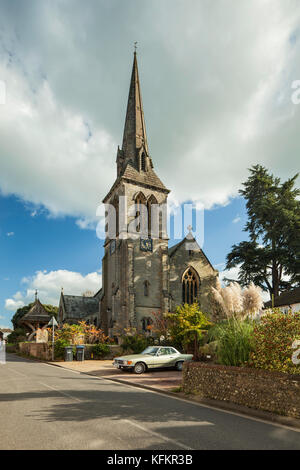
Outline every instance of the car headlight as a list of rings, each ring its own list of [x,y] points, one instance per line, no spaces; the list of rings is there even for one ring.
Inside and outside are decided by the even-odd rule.
[[[132,363],[132,361],[125,361],[126,366],[127,365],[131,365]]]

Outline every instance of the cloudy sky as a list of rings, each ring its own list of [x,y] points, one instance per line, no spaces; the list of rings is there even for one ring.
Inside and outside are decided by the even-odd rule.
[[[2,0],[0,6],[0,306],[0,324],[7,325],[16,308],[31,301],[36,287],[42,302],[57,303],[61,286],[67,292],[80,294],[86,290],[97,290],[101,282],[102,245],[95,235],[94,224],[97,206],[113,182],[116,174],[115,161],[117,145],[121,144],[132,59],[133,42],[138,40],[138,58],[150,152],[157,172],[171,192],[172,203],[180,203],[189,200],[205,204],[205,228],[204,251],[221,272],[230,246],[246,238],[242,230],[245,222],[244,202],[236,196],[251,164],[262,163],[283,179],[293,175],[298,171],[299,151],[300,106],[292,102],[293,83],[300,79],[300,0],[107,0]]]

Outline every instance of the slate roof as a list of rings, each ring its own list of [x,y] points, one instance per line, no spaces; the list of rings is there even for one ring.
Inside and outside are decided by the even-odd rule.
[[[51,320],[51,315],[47,312],[39,300],[40,299],[36,299],[34,304],[31,308],[28,313],[23,316],[20,320],[20,323],[23,323],[24,321],[35,322],[42,322],[47,323]]]
[[[133,165],[131,161],[127,163],[127,164],[123,173],[118,177],[108,193],[107,194],[102,201],[104,203],[106,202],[115,189],[122,181],[126,181],[140,186],[144,186],[159,189],[167,194],[171,191],[166,188],[153,169],[151,168],[146,171],[139,172]]]
[[[62,300],[64,305],[65,315],[66,318],[82,319],[86,316],[90,315],[97,314],[99,310],[99,302],[98,298],[94,297],[90,297],[69,295],[62,294]]]
[[[274,302],[274,307],[288,306],[291,305],[295,304],[300,303],[300,287],[297,288],[291,291],[287,291],[280,294],[282,295],[275,297]],[[264,304],[265,309],[266,308],[271,308],[272,306],[272,301],[269,301]]]
[[[150,168],[146,171],[139,172],[129,161],[124,172],[121,177],[126,179],[131,180],[135,183],[138,183],[155,187],[168,191],[162,182],[156,174],[152,168]]]

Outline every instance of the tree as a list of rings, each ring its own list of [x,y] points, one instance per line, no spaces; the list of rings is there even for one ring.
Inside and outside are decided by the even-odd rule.
[[[246,200],[246,205],[248,220],[244,229],[249,235],[249,241],[245,241],[233,246],[231,251],[227,256],[226,270],[235,267],[240,266],[238,279],[240,284],[244,286],[252,281],[264,290],[270,292],[270,297],[279,295],[281,291],[294,288],[300,285],[300,190],[294,187],[298,174],[284,182],[270,174],[266,168],[260,165],[255,165],[250,170],[250,176],[239,192]]]
[[[181,305],[176,308],[176,313],[170,313],[166,315],[169,320],[169,330],[171,338],[175,341],[181,340],[182,344],[186,345],[192,342],[194,350],[194,357],[197,361],[199,358],[199,341],[206,330],[206,328],[212,324],[206,317],[204,313],[200,309],[198,303],[195,303],[191,305],[187,304]]]

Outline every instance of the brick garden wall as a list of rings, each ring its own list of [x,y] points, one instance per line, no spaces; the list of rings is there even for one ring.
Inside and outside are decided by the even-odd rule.
[[[252,408],[276,413],[282,415],[300,419],[300,375],[291,375],[264,370],[215,365],[211,365],[202,363],[185,363],[183,371],[183,392],[196,394],[202,398],[207,398],[234,403]]]
[[[47,343],[30,343],[23,342],[25,343],[19,343],[19,350],[22,354],[35,357],[39,359],[47,360],[51,360],[51,350]]]

